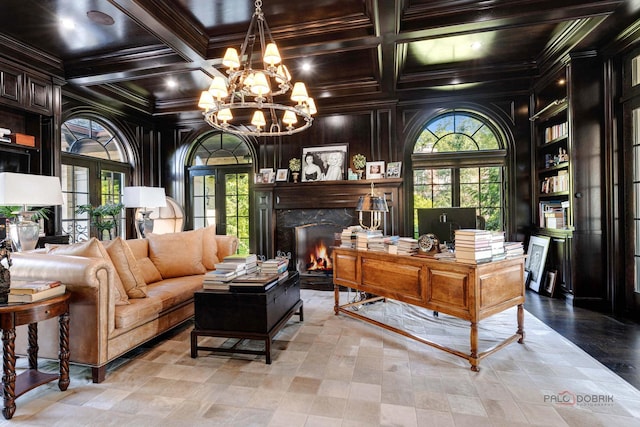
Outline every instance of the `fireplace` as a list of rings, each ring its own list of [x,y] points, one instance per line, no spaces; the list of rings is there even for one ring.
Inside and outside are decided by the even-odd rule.
[[[298,209],[278,211],[276,215],[277,219],[276,235],[277,247],[280,253],[290,253],[291,263],[300,274],[302,287],[320,289],[332,289],[332,248],[336,243],[336,235],[348,226],[357,223],[354,209]]]

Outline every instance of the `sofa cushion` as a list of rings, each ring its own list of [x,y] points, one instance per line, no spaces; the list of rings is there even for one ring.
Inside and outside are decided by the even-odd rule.
[[[149,257],[145,257],[137,260],[138,264],[143,276],[146,283],[151,284],[162,280],[162,276],[157,268],[153,263]]]
[[[173,308],[177,305],[183,303],[192,299],[195,291],[202,289],[202,276],[197,275],[168,279],[149,285],[147,289],[148,297],[143,299],[137,299],[131,300],[129,306],[118,307],[115,312],[115,323],[116,329],[130,329],[155,319],[164,312]]]
[[[115,288],[116,305],[124,305],[129,304],[128,297],[118,273],[108,253],[102,244],[97,238],[94,237],[86,241],[73,244],[63,245],[54,245],[46,244],[45,246],[47,253],[59,255],[71,255],[87,257],[101,258],[108,262],[113,273]]]
[[[129,298],[144,298],[147,296],[146,291],[146,282],[137,261],[129,247],[121,237],[119,237],[109,242],[104,242],[104,245],[114,265],[123,284],[126,293]]]
[[[216,230],[216,226],[210,226],[202,229],[203,237],[203,251],[202,260],[203,264],[207,270],[215,270],[215,264],[219,262],[218,254],[218,250]]]
[[[162,234],[160,235],[151,233],[147,237],[149,244],[149,257],[164,279],[192,275],[202,274],[206,273],[206,269],[202,262],[203,234],[201,230],[194,230],[177,233]]]

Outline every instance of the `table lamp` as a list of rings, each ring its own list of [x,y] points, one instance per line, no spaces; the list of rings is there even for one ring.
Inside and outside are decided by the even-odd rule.
[[[148,233],[152,233],[153,229],[153,219],[149,217],[154,208],[162,207],[166,207],[166,197],[164,188],[158,187],[133,186],[123,188],[123,202],[126,208],[141,208],[140,214],[143,216],[136,221],[140,235],[143,239]]]
[[[377,196],[374,191],[374,185],[372,182],[371,187],[371,193],[359,197],[357,205],[355,209],[359,214],[359,222],[361,227],[370,230],[377,230],[381,224],[385,213],[388,212],[388,207],[385,198],[382,196]],[[369,226],[364,225],[363,220],[363,212],[370,212],[370,222]]]
[[[0,172],[0,205],[7,206],[21,206],[22,210],[18,212],[18,219],[16,223],[10,225],[10,235],[17,251],[25,251],[35,249],[40,233],[38,222],[33,221],[32,218],[35,212],[29,211],[28,207],[38,206],[42,207],[62,205],[63,201],[60,179],[57,177],[29,174],[6,172]]]

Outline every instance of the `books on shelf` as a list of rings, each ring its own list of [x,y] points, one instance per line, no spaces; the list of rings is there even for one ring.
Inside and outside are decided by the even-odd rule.
[[[10,286],[10,294],[33,294],[52,288],[62,285],[60,281],[37,280],[19,284],[14,284]]]
[[[544,228],[565,229],[569,227],[568,215],[569,205],[569,201],[553,200],[545,200],[539,202],[539,216],[538,223],[539,227]]]
[[[568,126],[567,122],[563,122],[549,127],[545,129],[544,140],[545,143],[549,142],[562,137],[566,136],[568,133]]]
[[[33,293],[26,293],[22,294],[14,293],[9,292],[8,301],[10,303],[26,303],[38,301],[49,298],[65,294],[66,289],[65,285],[59,284],[56,286]]]

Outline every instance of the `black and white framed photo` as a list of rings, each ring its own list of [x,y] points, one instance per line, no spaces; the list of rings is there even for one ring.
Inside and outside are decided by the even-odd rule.
[[[329,144],[321,146],[305,147],[302,148],[302,171],[301,169],[302,182],[319,181],[343,180],[347,169],[348,153],[348,144]]]
[[[288,181],[288,176],[289,170],[287,169],[278,169],[276,175],[276,179],[274,179],[278,182],[284,182]]]
[[[401,170],[402,162],[398,161],[396,162],[390,162],[387,164],[386,173],[387,178],[400,178],[401,176]]]
[[[529,287],[536,292],[540,292],[540,288],[544,280],[543,274],[550,241],[549,236],[536,236],[532,235],[530,238],[527,253],[526,263],[525,267],[530,273]]]
[[[374,161],[372,162],[366,162],[366,168],[365,166],[366,175],[366,179],[380,179],[385,177],[385,161]]]
[[[263,183],[271,183],[275,182],[275,172],[270,168],[263,168],[259,170],[263,177]]]

